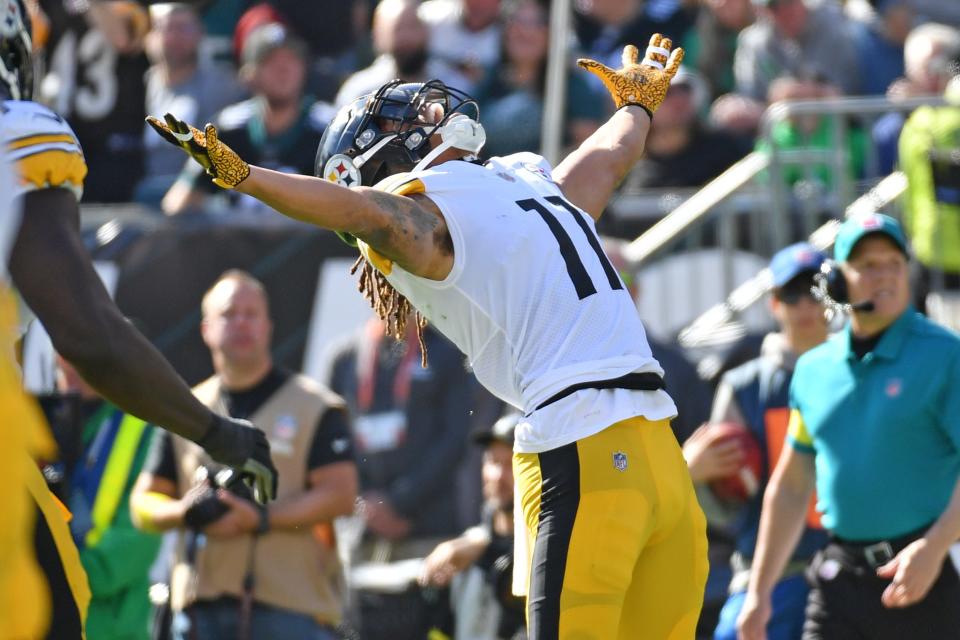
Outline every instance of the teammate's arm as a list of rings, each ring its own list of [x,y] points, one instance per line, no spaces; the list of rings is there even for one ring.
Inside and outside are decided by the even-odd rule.
[[[596,61],[581,59],[578,64],[601,78],[612,97],[618,111],[590,137],[556,167],[553,176],[569,200],[596,219],[600,217],[613,192],[642,154],[651,119],[664,98],[671,80],[676,73],[683,58],[683,50],[679,48],[670,53],[672,42],[655,33],[651,38],[643,60],[638,64],[638,49],[631,44],[624,48],[621,70],[614,70]]]
[[[745,603],[737,623],[739,637],[743,640],[764,640],[766,636],[765,629],[771,613],[771,594],[803,532],[806,513],[815,485],[814,455],[785,446],[764,495],[758,538]]]
[[[93,268],[78,232],[79,211],[74,194],[64,188],[48,188],[25,193],[21,227],[11,255],[10,271],[17,288],[49,333],[55,349],[74,365],[83,378],[105,397],[126,411],[204,446],[215,459],[232,466],[244,468],[252,458],[254,463],[271,466],[268,443],[262,433],[229,419],[216,416],[195,398],[185,383],[156,349],[124,318],[111,299]],[[275,471],[266,480],[275,492]]]

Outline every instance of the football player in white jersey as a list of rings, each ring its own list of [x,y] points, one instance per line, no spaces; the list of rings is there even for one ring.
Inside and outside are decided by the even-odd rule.
[[[411,306],[464,351],[482,384],[525,413],[516,430],[514,466],[525,531],[516,537],[533,552],[521,566],[515,590],[527,592],[529,637],[536,640],[565,638],[630,639],[693,638],[707,572],[705,525],[680,450],[668,424],[677,409],[663,389],[662,370],[652,355],[630,296],[600,246],[594,225],[618,183],[642,153],[650,121],[682,59],[682,49],[670,53],[671,41],[655,34],[640,64],[636,47],[625,47],[622,70],[615,71],[590,60],[580,64],[603,78],[619,109],[596,133],[555,168],[532,152],[478,162],[476,157],[485,139],[473,99],[436,81],[413,84],[392,83],[344,108],[327,130],[318,153],[317,178],[284,175],[249,165],[219,141],[213,125],[201,132],[167,114],[166,123],[148,118],[158,133],[200,162],[218,185],[251,194],[287,216],[334,230],[360,247],[361,289],[394,332],[402,334]]]
[[[244,470],[263,500],[275,493],[276,477],[265,435],[247,423],[214,415],[198,401],[164,358],[119,312],[97,276],[79,234],[79,201],[87,169],[83,154],[69,125],[57,114],[31,100],[33,85],[32,45],[29,15],[23,0],[0,0],[0,145],[9,164],[3,168],[0,209],[0,258],[19,294],[48,330],[55,347],[101,394],[126,411],[202,444],[218,461]],[[53,448],[36,407],[22,390],[12,351],[24,323],[5,278],[0,279],[0,461],[6,485],[0,496],[0,510],[7,525],[0,526],[0,638],[80,638],[90,591],[60,507],[27,454],[51,455]],[[48,585],[44,586],[28,544],[32,537]]]

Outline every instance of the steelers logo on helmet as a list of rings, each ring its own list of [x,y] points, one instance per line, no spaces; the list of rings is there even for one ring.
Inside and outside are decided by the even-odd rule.
[[[350,157],[344,154],[336,154],[329,158],[326,163],[324,168],[323,177],[330,181],[343,186],[350,187],[361,185],[361,174]]]

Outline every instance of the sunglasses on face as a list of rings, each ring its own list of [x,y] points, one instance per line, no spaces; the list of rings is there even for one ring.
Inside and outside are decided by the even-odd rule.
[[[801,299],[805,297],[813,300],[817,300],[811,290],[814,286],[813,277],[793,280],[787,283],[782,287],[775,290],[773,295],[778,301],[791,306],[799,303]]]

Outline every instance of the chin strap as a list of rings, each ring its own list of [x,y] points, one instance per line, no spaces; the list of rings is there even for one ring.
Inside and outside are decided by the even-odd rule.
[[[359,169],[374,155],[383,147],[397,137],[397,133],[389,136],[384,137],[369,149],[352,160],[355,167]]]

